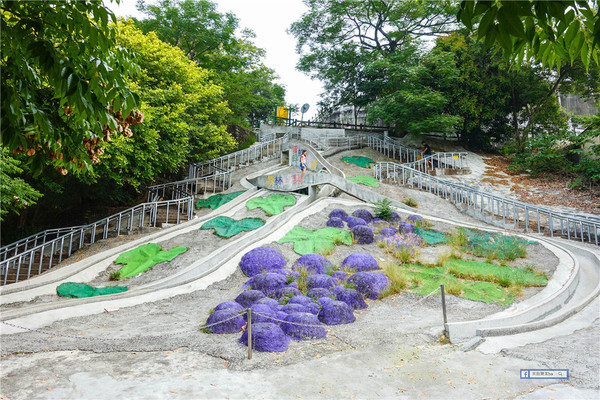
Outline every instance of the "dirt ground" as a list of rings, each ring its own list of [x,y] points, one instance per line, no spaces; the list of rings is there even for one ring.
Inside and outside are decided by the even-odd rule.
[[[439,294],[426,299],[407,292],[381,300],[367,300],[369,308],[355,312],[356,323],[327,327],[326,339],[291,342],[288,351],[281,353],[255,353],[248,359],[247,348],[237,342],[238,335],[211,335],[198,331],[212,308],[220,302],[234,300],[247,278],[238,269],[234,274],[206,289],[168,299],[89,316],[72,318],[50,324],[42,329],[53,334],[33,332],[2,336],[0,344],[0,399],[112,399],[117,398],[138,399],[169,398],[198,399],[385,398],[597,398],[600,393],[600,345],[597,340],[600,329],[600,304],[597,300],[585,309],[590,322],[585,328],[570,330],[568,319],[563,325],[563,333],[541,343],[524,344],[495,354],[461,350],[460,346],[439,342],[443,327]],[[160,244],[167,248],[185,244],[191,249],[170,263],[158,264],[151,271],[126,282],[133,287],[164,277],[219,248],[224,241],[208,231],[195,231]],[[452,204],[429,193],[383,184],[377,192],[399,199],[411,198],[418,203],[415,212],[447,218],[460,222],[479,222],[459,212]],[[448,321],[460,321],[484,317],[507,308],[447,295]],[[551,276],[557,263],[555,256],[541,245],[530,245],[526,258],[517,260],[514,265],[520,267],[532,265]],[[572,378],[560,381],[519,379],[519,368],[570,368]],[[328,258],[337,265],[351,252],[370,252],[380,263],[393,262],[391,256],[375,245],[338,246]],[[329,158],[331,162],[343,169],[347,176],[368,175],[370,171],[340,162],[345,152]],[[313,217],[304,220],[301,225],[312,230],[325,227],[326,217],[334,206],[330,206]],[[289,244],[271,243],[285,258],[290,266],[298,256]],[[384,161],[378,153],[363,149],[348,154],[365,155],[377,161]],[[260,216],[261,210],[244,210],[234,217]],[[423,261],[432,260],[438,255],[428,249],[420,255]],[[435,228],[446,233],[454,228],[450,224],[436,223]],[[100,285],[107,282],[108,271],[91,282]],[[524,291],[524,298],[534,295],[534,291]]]

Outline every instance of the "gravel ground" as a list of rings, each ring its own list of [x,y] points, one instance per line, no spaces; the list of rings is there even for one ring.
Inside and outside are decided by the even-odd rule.
[[[527,345],[493,355],[458,351],[458,346],[439,344],[442,327],[439,294],[426,299],[409,293],[391,296],[382,301],[367,300],[369,308],[355,312],[357,320],[354,324],[327,327],[327,338],[313,341],[293,341],[285,353],[254,353],[251,360],[247,360],[247,348],[237,342],[238,335],[211,335],[198,332],[198,326],[204,323],[211,309],[219,303],[236,298],[247,278],[238,270],[228,278],[202,290],[160,301],[90,316],[73,318],[48,325],[44,330],[56,333],[52,336],[34,332],[2,336],[0,354],[0,398],[19,399],[42,398],[267,398],[434,398],[516,398],[539,390],[538,382],[518,379],[519,368],[568,367],[577,378],[566,382],[580,395],[599,394],[598,337],[600,320],[596,318],[589,328],[541,343]],[[184,244],[192,248],[170,263],[159,264],[146,274],[127,281],[128,285],[139,285],[165,276],[218,248],[224,240],[206,231],[197,231],[160,243],[166,248]],[[451,204],[428,193],[383,184],[377,191],[401,199],[411,197],[420,205],[415,211],[464,222],[477,222],[461,213]],[[489,305],[447,295],[448,321],[458,321],[484,317],[504,309],[498,305]],[[551,276],[558,260],[544,247],[536,244],[529,247],[527,257],[512,264],[519,267],[533,266]],[[392,262],[392,258],[376,245],[338,246],[328,258],[336,265],[352,252],[369,252],[381,263]],[[312,230],[324,227],[331,205],[313,218],[305,219],[301,225]],[[291,265],[297,257],[290,244],[274,244],[270,246],[280,251]],[[348,176],[367,175],[365,169],[339,162]],[[368,149],[347,153],[365,155],[377,161],[385,159]],[[265,163],[236,171],[239,176],[265,168]],[[420,254],[420,260],[433,260],[436,254],[427,249]],[[438,223],[433,228],[446,232],[452,229],[450,224]],[[238,217],[255,216],[262,210],[245,211]],[[334,163],[346,154],[340,152],[329,160]],[[525,290],[524,298],[534,295],[534,291]],[[75,339],[61,335],[89,337]],[[441,246],[440,252],[450,250]],[[554,382],[542,381],[544,386]],[[97,284],[106,277],[98,277]]]

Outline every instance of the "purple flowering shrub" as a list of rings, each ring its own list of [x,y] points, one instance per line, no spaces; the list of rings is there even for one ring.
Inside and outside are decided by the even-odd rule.
[[[391,217],[389,219],[390,222],[394,223],[398,223],[401,221],[401,217],[400,216],[396,211],[392,211],[391,213]]]
[[[270,296],[274,295],[277,290],[283,288],[286,284],[286,277],[280,274],[274,273],[262,273],[254,276],[246,283],[251,289],[255,290],[259,290],[263,292],[266,296]]]
[[[379,297],[380,294],[388,288],[391,282],[384,274],[376,272],[357,272],[351,276],[348,280],[349,283],[353,283],[355,285],[355,289],[365,297],[375,300]]]
[[[370,223],[374,218],[371,212],[365,209],[361,209],[354,211],[352,214],[352,216],[362,219],[367,223]]]
[[[308,291],[307,296],[313,299],[314,300],[318,299],[322,297],[326,297],[330,295],[331,293],[329,289],[323,288],[313,288]]]
[[[278,270],[285,267],[286,263],[285,259],[280,253],[273,249],[268,247],[258,247],[248,252],[242,256],[240,263],[240,267],[243,273],[251,277],[262,272]]]
[[[348,276],[346,272],[345,271],[337,270],[339,271],[335,271],[332,275],[333,278],[340,282],[344,282],[346,281]]]
[[[329,275],[323,274],[313,274],[315,275],[310,275],[306,277],[306,285],[309,290],[315,288],[324,288],[328,289],[333,287],[337,285],[337,281]]]
[[[347,304],[355,310],[358,309],[363,309],[368,307],[364,300],[361,294],[357,290],[345,288],[336,295],[336,299],[343,302]]]
[[[390,227],[384,228],[383,228],[379,231],[379,235],[383,237],[387,237],[395,235],[397,233],[397,229],[395,227],[391,226]]]
[[[334,218],[339,218],[343,220],[349,215],[343,210],[341,209],[335,209],[331,211],[328,216],[330,219],[336,217]]]
[[[332,303],[335,300],[330,297],[322,297],[318,299],[317,298],[317,303],[321,306]]]
[[[353,253],[344,259],[341,265],[341,268],[346,269],[351,269],[357,271],[366,271],[375,270],[379,269],[377,262],[370,254],[364,253]]]
[[[336,297],[345,287],[341,285],[339,285],[331,289],[331,293]]]
[[[252,324],[252,345],[254,350],[265,352],[278,352],[287,351],[289,344],[289,336],[285,335],[280,326],[274,323],[263,323]],[[240,343],[248,346],[248,330],[245,330],[239,340]]]
[[[302,269],[306,270],[310,274],[323,274],[332,267],[331,263],[325,256],[318,254],[310,253],[300,256],[296,261],[292,267],[293,270],[297,270]]]
[[[275,319],[276,317],[277,321],[270,321],[280,325],[281,323],[280,321],[284,321],[288,314],[282,311],[277,311],[275,314]]]
[[[260,304],[266,305],[267,306],[274,312],[281,310],[281,306],[277,300],[273,298],[267,297],[265,297],[255,302],[253,306]]]
[[[299,304],[285,304],[281,309],[281,311],[286,313],[287,314],[293,313],[296,312],[309,312],[308,308],[306,306]]]
[[[284,333],[293,338],[299,340],[305,339],[322,338],[326,337],[326,332],[322,325],[317,316],[311,313],[293,313],[287,315],[284,323],[281,323],[281,327]]]
[[[306,305],[307,310],[312,314],[317,315],[320,310],[320,306],[319,305],[315,303],[311,303]]]
[[[252,324],[262,322],[273,322],[272,317],[275,317],[275,312],[268,306],[264,304],[258,304],[254,303],[250,308],[252,313]],[[247,313],[244,313],[244,319],[247,320]]]
[[[328,227],[343,228],[344,228],[344,222],[341,218],[335,217],[333,217],[328,220],[327,225]]]
[[[277,290],[274,295],[274,297],[278,299],[289,298],[299,295],[302,295],[301,291],[294,287],[288,286],[282,288]]]
[[[217,324],[209,327],[208,327],[213,333],[222,334],[233,333],[237,333],[245,324],[244,318],[242,316],[237,310],[229,309],[221,309],[210,314],[207,320],[207,325],[215,323]]]
[[[363,219],[351,216],[348,216],[345,221],[350,229],[358,225],[367,225],[367,222],[364,220]]]
[[[249,307],[257,301],[267,296],[261,291],[257,290],[246,290],[236,297],[235,301],[245,308]]]
[[[429,226],[429,222],[424,218],[420,215],[412,214],[407,217],[407,221],[420,228],[427,227]]]
[[[404,222],[401,222],[399,225],[398,229],[399,233],[414,233],[414,231],[415,225],[408,223]]]
[[[361,225],[357,225],[352,228],[351,233],[353,237],[357,242],[359,244],[370,244],[374,242],[374,237],[373,230],[369,227]]]
[[[298,304],[306,306],[314,303],[313,299],[310,297],[302,295],[298,296],[295,296],[289,299],[288,304]]]
[[[318,315],[318,319],[322,322],[328,325],[333,325],[346,324],[351,323],[355,321],[355,317],[352,309],[349,305],[343,302],[339,301],[331,301],[333,302],[323,305]]]
[[[243,306],[238,303],[234,301],[226,301],[228,302],[223,302],[217,305],[214,309],[214,311],[217,311],[229,309],[236,311],[241,311],[245,308]]]

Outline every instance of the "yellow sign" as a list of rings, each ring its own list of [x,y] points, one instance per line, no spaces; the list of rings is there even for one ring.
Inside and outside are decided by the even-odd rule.
[[[458,155],[454,155],[453,158],[454,160],[458,160],[459,158],[459,156]]]
[[[284,119],[288,119],[289,117],[289,109],[284,107],[277,106],[276,116],[279,120],[279,118]]]

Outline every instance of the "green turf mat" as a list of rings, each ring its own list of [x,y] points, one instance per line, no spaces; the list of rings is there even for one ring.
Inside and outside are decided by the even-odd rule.
[[[296,198],[292,195],[273,194],[265,198],[260,197],[256,197],[251,199],[246,202],[246,207],[250,210],[257,208],[263,209],[268,216],[275,215],[279,214],[283,212],[285,207],[292,206],[296,204]]]
[[[178,255],[188,250],[188,247],[176,247],[168,251],[162,250],[160,245],[153,243],[149,243],[122,254],[115,260],[115,264],[124,264],[126,265],[119,270],[119,279],[131,277],[144,272],[161,262],[174,260],[173,259]]]
[[[370,168],[370,163],[375,163],[375,161],[367,157],[361,156],[354,156],[350,157],[346,156],[341,158],[342,161],[348,164],[353,163],[363,168]]]
[[[426,230],[422,228],[415,227],[415,233],[422,237],[426,244],[430,246],[434,246],[447,243],[449,239],[441,232],[433,230]]]
[[[534,273],[534,272],[519,268],[496,265],[478,261],[473,261],[454,259],[450,259],[444,265],[448,271],[460,278],[472,280],[493,282],[500,283],[507,285],[511,283],[526,286],[544,286],[548,283],[545,278]]]
[[[513,260],[517,258],[526,256],[526,249],[528,244],[533,243],[519,237],[470,229],[465,229],[468,238],[468,242],[465,249],[480,257],[488,257],[495,259]]]
[[[195,208],[197,209],[210,207],[213,210],[230,201],[234,199],[246,191],[238,191],[234,192],[225,194],[219,194],[213,195],[206,199],[201,199],[195,203]]]
[[[215,229],[215,234],[221,237],[229,238],[243,231],[249,231],[257,229],[264,225],[265,221],[259,218],[245,218],[241,220],[237,220],[224,216],[218,216],[208,221],[201,226],[200,229]]]
[[[350,181],[361,184],[374,187],[378,187],[380,186],[379,182],[375,178],[371,176],[358,175],[356,176],[346,178]]]
[[[286,234],[278,243],[286,243],[290,242],[294,243],[294,251],[301,255],[312,253],[328,254],[332,252],[337,244],[352,245],[352,240],[349,232],[343,229],[330,227],[312,231],[302,227],[296,226]]]
[[[125,287],[116,286],[112,286],[100,288],[96,288],[86,284],[80,283],[70,282],[66,282],[61,284],[57,287],[57,294],[62,297],[79,298],[92,297],[111,294],[124,292],[129,289]]]

